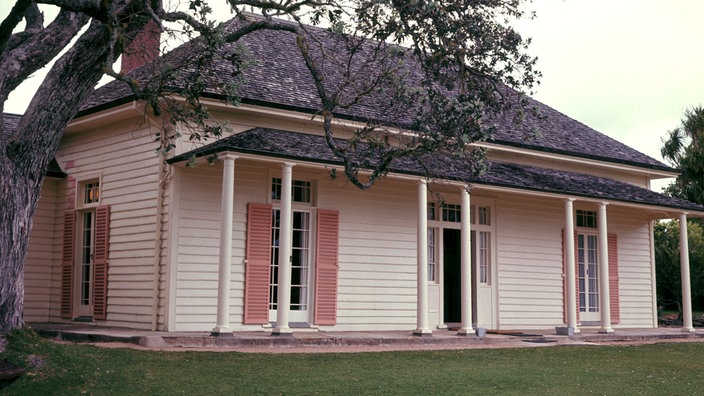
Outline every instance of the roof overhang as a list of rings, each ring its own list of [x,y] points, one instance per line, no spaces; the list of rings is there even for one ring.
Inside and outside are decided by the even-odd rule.
[[[448,158],[429,158],[436,167],[432,173],[435,181],[459,185],[471,185],[478,191],[507,192],[556,199],[576,199],[589,202],[604,202],[648,211],[650,218],[673,218],[672,214],[685,212],[694,217],[704,217],[704,207],[684,200],[666,196],[650,190],[626,183],[590,175],[514,164],[493,163],[487,173],[478,177],[472,176],[463,164],[448,162]],[[260,161],[280,162],[287,161],[318,168],[343,167],[342,162],[333,155],[322,136],[262,128],[254,128],[166,160],[171,164],[178,164],[194,158],[230,153],[239,157]],[[390,171],[390,177],[416,180],[427,177],[426,172],[414,162],[397,162]]]

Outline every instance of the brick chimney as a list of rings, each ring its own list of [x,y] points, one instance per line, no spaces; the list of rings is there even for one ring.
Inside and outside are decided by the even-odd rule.
[[[135,37],[131,43],[124,51],[122,55],[121,68],[121,73],[126,74],[132,70],[157,59],[159,55],[160,36],[161,32],[155,21],[150,19],[141,31]]]

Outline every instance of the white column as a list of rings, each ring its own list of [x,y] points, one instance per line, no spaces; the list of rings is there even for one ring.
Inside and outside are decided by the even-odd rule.
[[[272,333],[278,335],[291,333],[289,326],[290,300],[291,286],[291,277],[292,233],[292,167],[295,165],[291,163],[285,163],[282,168],[281,197],[279,242],[278,273],[277,314],[277,321]]]
[[[471,264],[471,235],[470,212],[471,208],[470,203],[469,185],[461,187],[461,278],[461,327],[457,334],[464,335],[475,334],[472,325],[472,287]]]
[[[565,250],[565,257],[566,265],[565,269],[566,283],[566,311],[568,332],[579,333],[577,325],[576,279],[575,247],[574,228],[574,218],[573,201],[575,200],[570,198],[565,200],[565,228],[564,232]]]
[[[427,208],[427,184],[426,180],[420,180],[418,184],[418,200],[417,243],[417,329],[412,334],[422,336],[430,336],[432,333],[428,326],[428,257],[427,249],[428,245]]]
[[[607,218],[606,207],[607,203],[603,202],[599,204],[597,216],[598,235],[599,275],[599,292],[600,302],[601,326],[600,333],[613,333],[614,331],[611,325],[610,298],[609,275],[608,248],[608,239]]]
[[[689,255],[688,242],[687,213],[681,213],[679,218],[680,232],[680,258],[681,276],[682,298],[683,322],[682,332],[694,332],[692,317],[691,295],[690,272]]]
[[[212,335],[226,335],[222,333],[229,332],[230,298],[231,265],[232,247],[232,229],[234,198],[234,163],[237,156],[230,154],[224,154],[222,186],[221,209],[220,239],[219,258],[218,292],[216,326],[212,331]]]

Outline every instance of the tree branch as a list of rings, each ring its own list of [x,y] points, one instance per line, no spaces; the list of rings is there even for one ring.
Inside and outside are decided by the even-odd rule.
[[[202,23],[189,14],[184,12],[178,11],[173,12],[169,12],[162,15],[162,20],[171,22],[182,21],[184,22],[200,33],[203,34],[211,32],[210,26]]]
[[[18,0],[11,10],[9,15],[0,24],[0,55],[3,55],[5,49],[14,29],[24,17],[30,7],[33,3],[32,0]]]
[[[103,4],[100,0],[35,0],[39,4],[44,4],[53,5],[59,7],[63,10],[84,14],[101,21],[106,22],[106,15],[104,11]]]
[[[25,39],[10,51],[3,53],[0,59],[0,68],[3,72],[0,76],[0,98],[5,97],[30,75],[40,69],[54,58],[71,40],[78,32],[82,26],[88,22],[89,18],[84,15],[62,10],[53,22],[40,32],[29,34]]]

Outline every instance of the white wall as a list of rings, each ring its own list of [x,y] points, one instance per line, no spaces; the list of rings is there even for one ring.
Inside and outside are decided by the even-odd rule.
[[[549,328],[564,323],[563,304],[563,272],[562,231],[564,227],[564,202],[556,200],[528,198],[514,195],[500,198],[498,206],[498,252],[497,256],[499,276],[499,324],[502,329],[528,329]],[[613,205],[607,206],[608,234],[617,233],[619,269],[620,322],[613,327],[652,327],[655,322],[653,316],[654,291],[652,287],[651,264],[649,241],[649,220],[642,212]],[[597,210],[593,204],[581,203],[578,199],[574,207],[589,210]]]
[[[43,185],[37,209],[33,218],[32,229],[28,245],[24,271],[24,296],[25,300],[24,309],[24,321],[29,322],[49,322],[51,308],[58,309],[58,294],[54,292],[59,282],[58,268],[53,264],[61,261],[60,230],[56,225],[57,188],[62,181],[47,177]]]
[[[61,228],[63,212],[74,207],[77,183],[86,178],[101,177],[101,194],[100,205],[110,205],[109,274],[107,320],[101,324],[146,329],[151,327],[153,303],[156,221],[156,199],[158,191],[158,158],[153,141],[155,130],[140,127],[133,118],[122,123],[108,125],[78,133],[72,133],[65,136],[56,156],[62,168],[69,176],[65,187],[60,193],[56,224]],[[52,312],[53,318],[59,318],[59,312]]]

